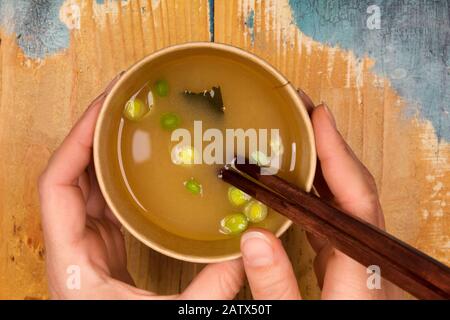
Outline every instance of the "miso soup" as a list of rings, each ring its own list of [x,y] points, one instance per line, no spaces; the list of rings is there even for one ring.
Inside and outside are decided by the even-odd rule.
[[[227,160],[227,132],[248,132],[246,142],[250,140],[251,132],[256,132],[258,137],[266,132],[266,150],[254,152],[247,145],[242,155],[253,159],[262,165],[267,165],[275,154],[280,158],[280,169],[277,174],[294,183],[304,181],[301,168],[305,163],[301,153],[306,146],[302,144],[300,131],[297,126],[298,116],[288,109],[287,103],[279,93],[280,87],[275,87],[261,75],[245,65],[227,58],[196,55],[175,59],[153,68],[147,79],[124,106],[123,116],[120,120],[117,145],[117,160],[120,166],[121,179],[127,188],[129,197],[141,214],[162,228],[181,237],[197,240],[219,240],[235,236],[249,227],[256,226],[275,231],[285,222],[285,218],[219,179],[217,173]],[[182,145],[181,140],[188,135],[191,143]],[[222,156],[224,162],[211,164],[211,157],[217,161]],[[239,153],[236,140],[232,153]],[[270,132],[278,132],[278,136],[272,136]],[[222,101],[217,100],[219,93]]]

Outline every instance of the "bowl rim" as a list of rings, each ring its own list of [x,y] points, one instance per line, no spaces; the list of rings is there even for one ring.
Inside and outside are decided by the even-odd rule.
[[[125,229],[141,242],[147,246],[160,253],[173,258],[184,261],[198,263],[217,263],[240,258],[242,255],[240,251],[235,253],[218,255],[210,257],[179,253],[156,242],[148,239],[145,235],[138,232],[120,215],[114,203],[111,198],[102,175],[99,174],[101,170],[99,148],[99,144],[101,128],[105,118],[107,110],[112,98],[115,94],[119,87],[131,77],[133,73],[150,61],[167,54],[188,49],[212,49],[225,51],[229,53],[235,54],[258,65],[273,76],[281,83],[285,84],[289,97],[293,102],[305,123],[308,139],[311,143],[310,163],[311,167],[310,171],[305,182],[306,190],[309,191],[313,189],[313,184],[317,163],[317,159],[314,133],[308,112],[303,102],[291,82],[279,71],[268,62],[254,54],[232,45],[214,42],[199,41],[174,45],[160,49],[148,55],[140,60],[124,71],[119,79],[114,85],[107,96],[100,111],[96,124],[94,135],[93,148],[93,152],[94,166],[97,173],[97,178],[101,192],[109,208]],[[293,223],[288,218],[274,234],[279,238]]]

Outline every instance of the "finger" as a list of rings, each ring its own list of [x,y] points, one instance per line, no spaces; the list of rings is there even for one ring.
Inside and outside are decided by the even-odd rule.
[[[245,270],[251,288],[252,294],[254,299],[301,299],[296,278],[287,255],[279,239],[269,232],[261,229],[252,229],[244,234],[241,239],[241,248]]]
[[[105,218],[109,219],[112,223],[113,223],[120,229],[122,226],[120,222],[115,215],[114,215],[109,207],[105,205],[104,214]]]
[[[313,185],[317,192],[320,196],[323,199],[327,199],[325,200],[331,201],[334,197],[323,175],[322,169],[320,165],[319,164],[316,168]]]
[[[346,143],[338,131],[332,114],[326,106],[322,105],[316,108],[312,114],[312,119],[316,142],[316,147],[323,176],[334,197],[336,204],[346,211],[380,227],[384,226],[376,188],[373,178]],[[369,299],[378,297],[373,290],[368,289],[366,283],[367,277],[366,268],[360,264],[329,245],[323,245],[319,248],[314,264],[316,274],[320,285],[323,285],[322,292],[322,299]]]
[[[315,266],[317,270],[323,273],[322,299],[327,300],[333,299],[344,300],[369,300],[385,298],[385,288],[378,290],[369,289],[367,285],[367,280],[368,276],[366,267],[339,251],[329,246],[319,259],[327,260],[322,263],[317,262]]]
[[[404,296],[402,290],[384,279],[382,279],[381,286],[381,290],[377,290],[369,289],[367,285],[367,268],[334,248],[330,245],[326,245],[317,255],[314,262],[314,270],[316,274],[320,288],[322,289],[322,299],[354,300],[359,299],[402,299]]]
[[[379,225],[379,205],[377,191],[373,178],[368,171],[356,157],[337,130],[332,114],[326,106],[322,105],[315,109],[312,115],[312,119],[316,142],[316,147],[321,168],[325,179],[329,187],[335,198],[336,203],[348,212],[356,215],[376,225]]]
[[[318,194],[321,198],[330,201],[333,199],[331,192],[327,186],[324,179],[319,165],[317,168],[315,177],[314,182],[313,188],[313,192]],[[310,244],[313,249],[316,253],[320,251],[324,246],[328,244],[328,240],[324,237],[320,237],[311,233],[306,232],[307,237]],[[318,180],[317,177],[319,171],[321,179]],[[324,192],[324,187],[326,187],[327,192]],[[321,185],[319,188],[318,184]]]
[[[328,239],[324,238],[326,237],[321,237],[313,234],[309,232],[306,232],[306,234],[308,241],[313,249],[316,253],[318,252],[329,243]]]
[[[322,198],[328,199],[332,198],[332,194],[327,185],[323,176],[322,171],[320,166],[317,165],[314,180],[314,186]],[[315,108],[315,105],[310,97],[301,89],[297,87],[297,92],[307,111],[310,116],[311,116]]]
[[[318,282],[319,287],[322,289],[323,287],[324,279],[328,264],[328,259],[330,255],[334,253],[334,249],[332,245],[328,243],[323,246],[318,250],[316,252],[316,256],[315,256],[313,265],[315,274]]]
[[[226,300],[233,299],[239,291],[243,284],[244,280],[244,273],[241,259],[234,260],[221,263],[207,265],[195,278],[192,282],[181,295],[179,299],[200,300]]]
[[[96,176],[95,169],[92,162],[91,162],[87,169],[87,173],[89,181],[90,187],[90,192],[87,199],[86,206],[87,212],[89,215],[98,219],[102,218],[104,216],[106,204],[100,189]]]
[[[88,174],[85,170],[80,176],[78,179],[78,185],[82,192],[84,200],[87,201],[88,201],[89,196],[91,188],[89,175]]]
[[[123,236],[120,230],[112,223],[108,220],[102,219],[87,219],[86,227],[94,231],[93,234],[100,235],[104,242],[104,247],[106,251],[105,259],[109,262],[107,264],[109,267],[109,275],[114,278],[130,284],[134,284],[130,275],[127,270],[127,261],[125,244]]]

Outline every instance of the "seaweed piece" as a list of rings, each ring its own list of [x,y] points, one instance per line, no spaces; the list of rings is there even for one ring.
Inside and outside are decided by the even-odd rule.
[[[225,106],[224,108],[223,101],[220,86],[216,86],[218,87],[213,87],[209,90],[204,90],[201,92],[193,92],[189,90],[184,90],[184,94],[188,96],[194,96],[203,98],[213,107],[218,111],[223,112],[225,111]]]

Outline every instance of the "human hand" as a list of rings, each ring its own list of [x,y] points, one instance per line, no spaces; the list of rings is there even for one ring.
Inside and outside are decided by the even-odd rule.
[[[42,222],[46,251],[46,264],[50,297],[58,299],[233,299],[242,285],[244,276],[241,259],[223,263],[207,265],[197,276],[183,293],[169,296],[159,296],[154,293],[136,288],[126,268],[126,254],[123,235],[120,230],[120,225],[107,206],[98,186],[92,161],[92,145],[96,121],[102,105],[108,93],[119,76],[106,89],[101,95],[92,102],[85,113],[52,156],[39,181],[39,188]],[[68,286],[70,272],[79,271],[79,287]]]
[[[357,158],[337,130],[333,116],[326,106],[322,105],[313,110],[311,115],[316,142],[316,147],[321,169],[316,176],[315,185],[321,195],[345,211],[359,217],[384,230],[384,218],[380,204],[374,179],[369,172]],[[279,240],[269,232],[259,229],[250,229],[241,237],[241,248],[245,270],[254,299],[300,299],[301,297],[291,263]],[[311,245],[316,253],[314,267],[319,285],[322,289],[322,299],[377,299],[396,298],[400,297],[399,290],[389,282],[383,280],[381,289],[369,289],[366,284],[368,275],[365,267],[336,249],[325,239],[320,239],[308,234]]]

